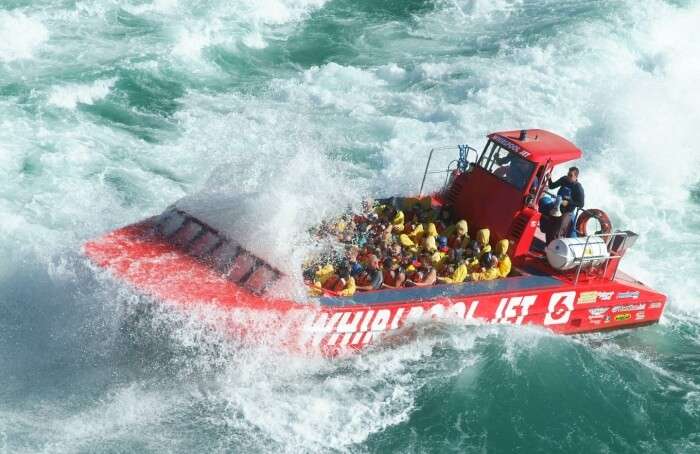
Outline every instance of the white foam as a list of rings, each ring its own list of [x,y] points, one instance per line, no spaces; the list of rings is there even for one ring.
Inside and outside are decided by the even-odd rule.
[[[172,13],[177,10],[179,4],[179,0],[152,0],[154,1],[134,4],[129,4],[123,5],[124,9],[130,12],[130,13],[138,15],[148,13],[157,13],[164,14]]]
[[[177,56],[192,59],[197,59],[201,58],[201,54],[203,49],[210,45],[211,41],[211,37],[209,32],[205,30],[203,31],[195,32],[188,30],[181,31],[173,48],[172,53]]]
[[[239,0],[233,9],[228,2],[216,3],[203,13],[196,5],[182,4],[171,13],[181,15],[182,19],[172,33],[175,39],[171,52],[174,56],[192,61],[202,59],[202,51],[209,46],[221,46],[232,52],[236,52],[241,45],[251,49],[263,49],[267,47],[269,38],[280,34],[280,25],[292,25],[306,18],[309,14],[323,5],[326,0],[274,0],[262,2],[250,0]],[[128,8],[132,12],[138,14],[151,14],[151,9],[142,5]]]
[[[477,18],[482,19],[487,16],[498,14],[504,16],[511,14],[516,8],[522,4],[522,0],[451,0],[463,17]]]
[[[259,31],[254,31],[243,37],[242,41],[244,45],[250,48],[257,49],[262,49],[266,48],[268,44]]]
[[[248,11],[249,16],[253,19],[265,24],[282,24],[299,21],[307,17],[310,12],[323,6],[327,0],[271,0],[264,2],[260,2],[252,0],[247,0],[242,2],[244,10]]]
[[[91,105],[95,102],[103,99],[108,96],[112,88],[116,81],[116,77],[110,79],[98,80],[90,84],[73,84],[54,87],[51,91],[48,98],[48,103],[55,106],[67,109],[75,109],[78,104],[84,104]]]
[[[31,59],[34,53],[49,37],[48,29],[37,19],[26,15],[20,12],[12,12],[0,11],[0,61],[10,62],[16,60]]]

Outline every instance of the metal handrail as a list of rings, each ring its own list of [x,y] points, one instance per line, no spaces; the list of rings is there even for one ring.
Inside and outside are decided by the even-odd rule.
[[[443,190],[448,182],[450,172],[452,172],[459,164],[459,159],[455,159],[449,162],[446,170],[429,171],[429,170],[434,151],[455,150],[456,147],[458,150],[463,146],[466,154],[465,158],[468,162],[470,152],[473,152],[478,159],[478,151],[475,149],[467,145],[462,146],[446,146],[433,148],[430,150],[419,192],[419,198],[423,196],[423,192],[426,180],[428,174],[435,174],[446,173],[445,181],[443,184]],[[456,163],[456,167],[451,166]],[[475,158],[474,162],[476,162]]]
[[[604,260],[605,266],[603,272],[603,276],[607,275],[607,271],[610,261],[615,260],[620,260],[623,256],[619,254],[613,255],[611,254],[604,258],[596,257],[581,257],[576,273],[576,276],[574,280],[574,286],[578,283],[581,271],[585,263],[593,262],[600,260]],[[591,238],[599,238],[603,239],[609,237],[606,243],[608,245],[612,243],[613,238],[618,237],[622,237],[623,241],[619,248],[619,249],[624,250],[629,234],[623,231],[624,232],[616,232],[587,235],[583,250],[584,255]],[[615,273],[611,276],[610,280],[614,280],[617,273],[617,269],[615,269]],[[571,252],[574,253],[572,246],[568,245]]]

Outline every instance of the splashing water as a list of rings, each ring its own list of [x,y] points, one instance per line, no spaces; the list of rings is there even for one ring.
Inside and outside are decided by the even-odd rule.
[[[700,449],[700,268],[696,256],[700,248],[700,156],[694,138],[700,118],[696,86],[700,69],[699,4],[694,1],[442,1],[252,0],[187,2],[175,0],[45,1],[38,4],[19,0],[0,6],[0,282],[0,452],[271,452],[423,452],[696,451]],[[216,194],[261,192],[284,203],[259,207],[258,218],[278,228],[280,241],[294,242],[309,224],[365,197],[416,192],[429,147],[466,142],[479,148],[486,132],[523,127],[545,127],[570,138],[586,152],[581,167],[588,205],[607,209],[616,225],[642,234],[621,267],[671,297],[661,325],[625,332],[566,337],[531,328],[429,326],[411,344],[378,348],[359,356],[336,360],[291,357],[264,346],[239,346],[203,324],[212,309],[188,316],[154,304],[86,264],[79,245],[96,235],[159,212],[185,194],[216,210]]]

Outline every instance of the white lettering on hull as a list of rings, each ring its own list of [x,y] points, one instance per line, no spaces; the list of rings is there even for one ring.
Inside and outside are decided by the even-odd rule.
[[[307,343],[310,339],[313,346],[317,346],[324,342],[329,345],[356,346],[370,343],[376,336],[384,332],[396,330],[405,325],[418,322],[422,320],[447,318],[459,320],[465,324],[473,325],[486,323],[522,325],[530,314],[538,299],[538,295],[526,295],[500,298],[492,316],[481,314],[477,316],[477,310],[480,306],[478,299],[470,302],[460,301],[450,305],[439,303],[428,306],[418,305],[411,307],[402,306],[397,308],[349,310],[332,313],[324,312],[315,314],[306,322],[302,342]],[[536,322],[546,325],[560,325],[568,323],[575,306],[577,291],[572,291],[551,293],[546,310],[540,309],[539,316],[543,317],[528,323]]]
[[[564,323],[568,322],[570,315],[573,310],[576,293],[575,291],[570,291],[566,292],[558,292],[551,295],[544,321],[544,325],[564,324]]]

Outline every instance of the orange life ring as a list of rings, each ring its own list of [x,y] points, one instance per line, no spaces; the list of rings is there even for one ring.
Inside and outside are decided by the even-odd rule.
[[[588,236],[587,227],[588,221],[593,218],[597,219],[601,226],[601,230],[594,233],[599,234],[608,234],[612,233],[612,224],[607,214],[603,211],[599,209],[589,209],[581,212],[578,216],[576,222],[576,229],[578,236]]]

